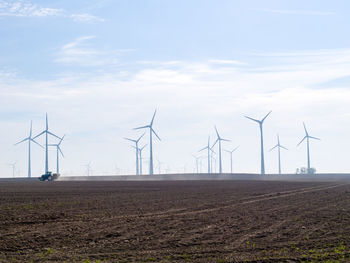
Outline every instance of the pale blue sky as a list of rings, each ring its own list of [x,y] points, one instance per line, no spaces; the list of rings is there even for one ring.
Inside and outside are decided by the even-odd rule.
[[[192,155],[205,144],[207,136],[213,136],[214,125],[233,141],[227,148],[241,145],[237,158],[237,171],[259,172],[258,128],[241,117],[246,114],[258,118],[273,109],[270,121],[266,121],[266,166],[269,173],[276,170],[275,155],[267,150],[274,145],[277,131],[281,134],[281,140],[291,150],[285,154],[285,170],[292,172],[305,163],[304,147],[294,148],[303,135],[302,121],[306,121],[311,133],[323,140],[312,145],[312,162],[319,171],[350,171],[346,156],[350,154],[347,135],[350,131],[350,91],[348,87],[350,71],[349,1],[315,1],[183,0],[30,1],[12,1],[0,0],[0,123],[1,127],[0,154],[3,163],[0,167],[1,176],[8,176],[11,170],[7,163],[18,159],[19,174],[24,176],[26,172],[26,145],[13,147],[13,143],[25,137],[32,118],[35,132],[42,130],[45,112],[49,113],[50,122],[59,134],[67,133],[67,139],[62,146],[66,156],[62,163],[63,174],[84,174],[82,165],[92,160],[95,173],[114,173],[117,165],[122,173],[133,173],[134,154],[122,137],[139,135],[130,128],[147,123],[155,108],[160,109],[156,119],[157,130],[164,141],[155,144],[155,156],[176,172],[187,163],[187,170],[192,172],[194,164]],[[41,150],[34,149],[33,172],[40,173],[43,166]],[[228,155],[223,166],[228,169]]]

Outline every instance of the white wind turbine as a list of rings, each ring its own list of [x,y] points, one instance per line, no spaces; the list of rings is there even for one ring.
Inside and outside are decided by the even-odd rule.
[[[31,178],[31,142],[32,142],[38,145],[42,148],[44,148],[32,138],[32,120],[31,122],[29,134],[29,136],[21,141],[15,144],[16,145],[17,145],[23,142],[28,141],[28,178]]]
[[[154,130],[153,128],[153,124],[156,113],[156,109],[153,115],[152,119],[149,125],[142,126],[140,127],[134,128],[134,130],[141,129],[149,128],[150,138],[150,157],[149,170],[149,174],[152,175],[153,175],[153,142],[152,137],[153,133],[159,140],[161,140],[160,138]]]

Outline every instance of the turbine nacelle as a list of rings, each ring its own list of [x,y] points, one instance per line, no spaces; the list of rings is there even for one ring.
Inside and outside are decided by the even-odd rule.
[[[309,139],[320,140],[322,139],[316,137],[310,136],[306,128],[306,126],[304,122],[303,121],[304,130],[306,135],[304,137],[297,145],[298,147],[305,139]]]

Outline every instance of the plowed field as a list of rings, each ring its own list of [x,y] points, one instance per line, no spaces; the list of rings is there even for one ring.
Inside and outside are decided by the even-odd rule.
[[[257,181],[193,181],[151,182],[49,182],[0,182],[0,262],[180,262],[272,262],[329,261],[350,262],[350,184],[345,182],[291,182]]]

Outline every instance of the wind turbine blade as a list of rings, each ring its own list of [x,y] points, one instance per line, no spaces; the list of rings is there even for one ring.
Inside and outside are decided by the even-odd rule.
[[[150,125],[145,125],[147,126],[143,126],[132,129],[134,130],[142,129],[146,128],[150,128]]]
[[[230,140],[226,139],[224,139],[220,138],[221,141],[225,141],[230,142]]]
[[[144,146],[139,149],[141,152],[147,145],[146,143]]]
[[[46,130],[40,133],[31,139],[34,139],[40,136],[46,132]]]
[[[29,138],[29,137],[22,140],[21,141],[14,144],[15,145],[17,145],[25,141],[31,139]]]
[[[160,138],[154,130],[155,129],[151,128],[152,131],[161,142],[161,139]]]
[[[269,113],[265,115],[265,116],[261,121],[261,122],[265,122],[263,121],[270,115],[272,111],[269,112]]]
[[[135,141],[138,142],[139,142],[141,138],[146,134],[144,133]]]
[[[296,145],[298,146],[308,137],[306,136]]]
[[[279,146],[278,144],[276,145],[269,150],[270,151],[274,150],[275,148]]]
[[[308,135],[308,134],[305,123],[303,121],[303,124],[306,135]]]
[[[260,123],[260,121],[256,119],[250,118],[252,117],[244,116],[245,118],[249,119],[258,123]]]
[[[199,152],[203,151],[204,150],[208,149],[208,146],[207,146],[203,148],[198,151]]]
[[[218,138],[220,138],[220,136],[216,127],[215,125],[214,127]]]
[[[156,113],[157,110],[155,110],[155,111],[152,118],[150,126],[152,127],[153,123]]]
[[[322,140],[321,139],[316,137],[310,136],[309,137],[309,138],[318,140]]]
[[[36,144],[42,148],[44,148],[44,147],[33,139],[31,139],[32,142]]]
[[[65,134],[61,139],[59,143],[57,144],[60,145],[61,144],[65,136]]]
[[[62,157],[64,157],[64,155],[60,147],[61,146],[57,146],[60,153],[61,153]]]
[[[46,112],[46,131],[48,131],[48,114]]]
[[[231,155],[231,151],[223,149],[225,150],[223,151],[230,153]]]
[[[289,149],[285,147],[281,145],[280,144],[280,148],[284,148],[283,149],[287,150]]]
[[[213,145],[212,145],[211,149],[214,147],[219,140],[219,138],[217,138],[217,139]]]
[[[48,135],[49,133],[50,135],[55,137],[59,139],[60,141],[62,138],[54,134],[49,131],[47,131]]]
[[[33,137],[32,136],[32,121],[31,119],[30,130],[30,134],[29,138]]]
[[[241,146],[238,146],[231,151],[234,152]]]
[[[125,140],[131,141],[136,143],[137,141],[132,139],[126,138],[124,137]]]

